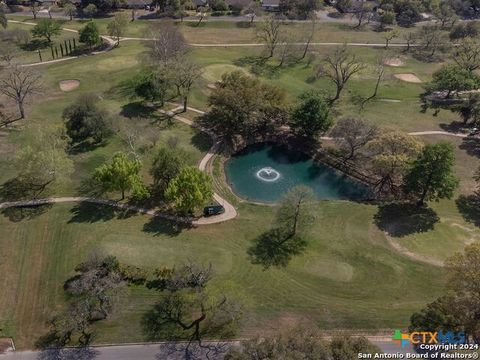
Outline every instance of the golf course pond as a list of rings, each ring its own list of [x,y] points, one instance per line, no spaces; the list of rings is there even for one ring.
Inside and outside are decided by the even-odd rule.
[[[277,201],[291,188],[300,185],[311,187],[319,199],[330,199],[361,200],[371,197],[371,192],[367,186],[330,167],[316,161],[301,152],[291,150],[283,145],[268,143],[262,143],[249,146],[232,156],[225,164],[227,179],[233,191],[240,197],[251,201],[272,203]]]

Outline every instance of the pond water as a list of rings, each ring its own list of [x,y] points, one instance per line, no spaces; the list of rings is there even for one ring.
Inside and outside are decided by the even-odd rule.
[[[359,200],[368,198],[371,194],[367,186],[348,177],[344,174],[318,162],[314,162],[311,158],[299,152],[290,150],[285,146],[267,143],[250,146],[232,156],[225,165],[227,179],[234,192],[239,196],[249,200],[263,202],[276,202],[291,188],[298,185],[304,185],[313,189],[319,199],[336,199]]]

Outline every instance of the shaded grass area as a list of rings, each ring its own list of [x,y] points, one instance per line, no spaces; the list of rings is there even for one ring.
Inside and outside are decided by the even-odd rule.
[[[309,244],[304,253],[294,258],[286,268],[271,268],[266,270],[260,265],[253,265],[246,252],[256,238],[268,229],[274,212],[270,207],[240,205],[240,218],[227,223],[191,229],[175,229],[169,223],[156,219],[155,231],[151,231],[152,218],[136,215],[125,217],[106,208],[89,205],[55,205],[47,212],[33,219],[15,223],[1,216],[0,227],[5,230],[0,237],[0,246],[7,251],[0,265],[0,271],[5,274],[3,291],[0,295],[0,317],[5,331],[13,336],[20,348],[30,347],[38,335],[45,330],[45,320],[64,305],[63,282],[73,274],[73,269],[92,249],[101,249],[116,256],[124,263],[150,269],[193,259],[205,263],[212,263],[216,276],[212,286],[216,289],[222,289],[245,304],[249,321],[244,324],[242,334],[251,334],[259,330],[277,326],[287,314],[295,319],[308,318],[323,328],[378,328],[406,326],[410,313],[438,295],[442,283],[441,270],[408,259],[392,251],[386,243],[383,235],[372,222],[377,207],[339,201],[318,203],[319,219],[307,240]],[[140,326],[140,318],[157,297],[156,292],[133,286],[121,295],[116,311],[111,319],[99,325],[97,342],[128,342],[144,340]]]

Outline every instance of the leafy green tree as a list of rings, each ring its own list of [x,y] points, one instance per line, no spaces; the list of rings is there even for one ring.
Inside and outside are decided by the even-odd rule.
[[[76,6],[70,2],[67,2],[63,7],[64,13],[68,16],[71,22],[73,20],[73,16],[76,14],[77,10]]]
[[[459,252],[448,258],[445,262],[445,267],[447,274],[447,284],[445,294],[411,316],[410,323],[411,321],[410,330],[429,331],[464,331],[468,341],[473,341],[477,344],[480,340],[480,242],[477,241],[465,247],[464,252]]]
[[[38,125],[33,123],[27,127],[23,134],[26,145],[19,149],[14,159],[14,168],[19,169],[19,180],[24,184],[28,184],[35,193],[34,196],[38,196],[48,188],[66,182],[73,171],[73,163],[66,153],[69,139],[66,135],[63,127],[55,126]]]
[[[67,133],[74,143],[79,143],[83,141],[91,139],[96,143],[100,143],[113,134],[111,123],[108,113],[104,110],[98,107],[98,96],[92,93],[88,93],[82,95],[71,105],[64,109],[62,117],[66,122]]]
[[[426,305],[427,306],[419,311],[412,314],[410,318],[410,322],[409,331],[413,332],[416,331],[453,331],[458,329],[459,325],[452,314],[450,314],[450,308],[452,299],[450,295],[445,295]]]
[[[88,18],[93,19],[93,17],[98,11],[98,9],[96,5],[92,3],[83,8],[83,12],[85,16],[90,17]]]
[[[465,247],[464,253],[456,253],[445,261],[445,265],[448,274],[447,281],[447,287],[450,291],[451,296],[449,313],[453,315],[455,322],[461,324],[462,328],[468,336],[472,338],[476,343],[480,343],[480,244],[478,241]]]
[[[325,132],[333,125],[333,119],[330,112],[330,106],[318,92],[310,91],[303,93],[300,97],[300,102],[293,110],[289,124],[292,130],[299,135],[314,139],[320,134]]]
[[[458,17],[450,3],[446,1],[441,1],[436,7],[435,5],[433,13],[439,23],[442,29],[447,29],[452,27],[458,19]]]
[[[110,163],[107,163],[97,168],[94,173],[93,178],[100,183],[105,191],[120,191],[122,195],[122,201],[125,197],[126,191],[131,191],[134,198],[139,199],[143,199],[148,197],[149,193],[142,180],[140,175],[141,163],[138,159],[131,159],[125,154],[121,152],[117,152],[113,157]]]
[[[84,27],[80,29],[79,34],[79,41],[88,45],[90,49],[91,49],[101,41],[98,28],[94,22],[89,22],[89,23],[84,26]]]
[[[172,89],[173,83],[169,72],[168,72],[166,67],[162,67],[160,70],[154,71],[147,71],[139,75],[136,81],[134,90],[136,95],[148,101],[155,102],[159,102],[161,107],[162,107],[167,99],[169,93]]]
[[[187,164],[189,156],[184,150],[180,149],[160,148],[154,157],[153,164],[150,170],[150,173],[154,180],[153,187],[160,192],[164,192],[168,186],[171,180],[175,178]]]
[[[120,43],[120,39],[124,34],[129,23],[129,20],[127,15],[123,13],[120,13],[115,15],[113,19],[107,24],[107,27],[108,35],[113,37],[117,39],[117,47]]]
[[[404,179],[404,189],[407,194],[414,195],[418,200],[418,206],[423,205],[425,201],[437,200],[445,198],[449,199],[453,196],[454,190],[458,187],[459,181],[453,174],[454,159],[454,149],[452,144],[447,142],[441,142],[437,144],[429,144],[424,147],[416,159],[412,162]]]
[[[332,355],[332,360],[352,360],[357,359],[359,353],[371,354],[380,353],[380,349],[374,345],[367,339],[363,337],[354,338],[347,336],[338,336],[333,338],[330,344]]]
[[[379,20],[378,18],[380,30],[384,30],[387,26],[394,25],[395,23],[395,14],[394,12],[390,10],[385,10],[387,11],[383,11],[379,16]]]
[[[414,25],[414,24],[422,19],[421,12],[421,6],[418,1],[406,0],[398,0],[394,2],[394,9],[396,16],[396,20],[399,25],[405,27],[409,27]]]
[[[40,19],[31,31],[34,37],[43,38],[47,40],[49,44],[52,43],[52,37],[59,35],[61,32],[61,27],[60,23],[54,20],[50,19]]]
[[[456,40],[468,38],[474,38],[478,36],[479,30],[478,25],[476,21],[471,21],[467,22],[462,22],[454,26],[451,30],[449,34],[450,41],[451,40]]]
[[[234,72],[222,75],[222,79],[211,93],[209,99],[210,111],[200,119],[200,124],[210,129],[227,142],[233,142],[235,137],[241,135],[244,139],[258,134],[265,135],[272,131],[285,122],[288,106],[285,92],[276,86],[264,83],[257,78],[248,75],[241,71]]]
[[[370,168],[371,174],[374,179],[375,192],[380,196],[388,196],[397,194],[408,165],[421,150],[422,144],[412,136],[402,132],[397,131],[381,133],[367,144],[367,150],[370,154]]]
[[[170,181],[165,191],[165,198],[180,212],[184,214],[193,214],[196,209],[203,206],[212,199],[213,195],[212,182],[211,178],[206,174],[195,167],[184,167],[175,178]]]
[[[454,65],[448,65],[444,66],[433,74],[432,80],[428,87],[429,91],[446,91],[445,97],[448,98],[451,96],[452,92],[456,92],[477,89],[480,84],[480,77],[467,69]]]

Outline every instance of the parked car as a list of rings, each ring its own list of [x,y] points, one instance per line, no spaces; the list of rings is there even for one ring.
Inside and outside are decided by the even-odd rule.
[[[208,217],[209,216],[219,215],[225,212],[225,208],[221,205],[212,205],[204,207],[203,212],[204,216]]]

